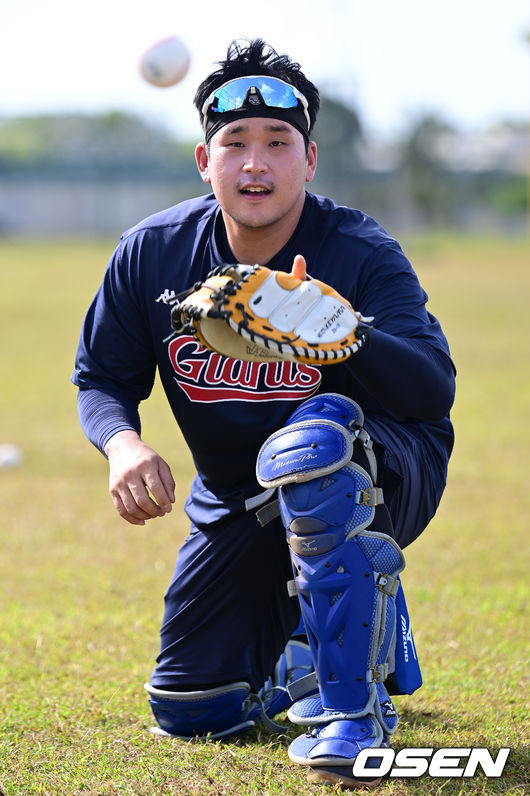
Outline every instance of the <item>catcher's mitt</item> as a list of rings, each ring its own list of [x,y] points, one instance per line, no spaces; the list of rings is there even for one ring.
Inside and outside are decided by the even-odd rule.
[[[171,322],[176,334],[185,333],[191,334],[207,348],[236,359],[251,361],[280,361],[287,360],[312,364],[329,364],[342,361],[357,351],[365,341],[368,328],[365,323],[374,320],[354,311],[349,302],[332,288],[319,280],[301,281],[289,274],[257,265],[227,265],[215,268],[204,282],[199,283],[172,307]]]

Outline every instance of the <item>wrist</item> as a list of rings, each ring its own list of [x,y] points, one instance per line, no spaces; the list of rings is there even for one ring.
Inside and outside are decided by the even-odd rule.
[[[359,344],[360,350],[368,350],[370,342],[371,335],[373,331],[373,327],[370,325],[365,323],[361,323],[355,328],[355,333]]]
[[[133,429],[123,429],[113,434],[109,439],[108,439],[103,448],[104,452],[108,459],[118,448],[139,444],[137,443],[141,441],[140,435]]]

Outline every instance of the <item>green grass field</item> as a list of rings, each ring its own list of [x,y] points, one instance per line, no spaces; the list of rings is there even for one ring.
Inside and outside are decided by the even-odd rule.
[[[1,518],[0,575],[0,794],[36,794],[182,794],[186,796],[258,794],[330,794],[344,791],[306,784],[304,772],[287,761],[287,745],[296,732],[285,722],[285,736],[258,730],[232,743],[187,743],[150,736],[150,713],[143,689],[157,652],[163,592],[171,575],[178,546],[188,528],[181,508],[192,472],[190,460],[158,388],[143,410],[144,437],[171,463],[178,484],[176,511],[143,527],[126,525],[115,513],[106,490],[106,462],[84,438],[76,420],[75,391],[69,381],[81,320],[113,246],[109,243],[5,243],[0,243],[0,337],[1,341],[0,442],[17,443],[25,454],[22,467],[0,470]],[[415,695],[396,700],[401,719],[394,747],[487,747],[493,755],[503,745],[513,748],[502,778],[390,780],[377,789],[380,794],[528,794],[527,629],[525,619],[528,573],[530,409],[530,248],[527,241],[433,236],[408,240],[405,246],[431,299],[429,307],[444,325],[459,372],[457,398],[453,414],[457,437],[446,496],[428,531],[408,550],[404,580],[426,685]]]

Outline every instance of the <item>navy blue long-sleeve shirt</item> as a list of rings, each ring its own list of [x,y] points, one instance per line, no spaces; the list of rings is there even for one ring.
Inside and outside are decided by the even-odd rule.
[[[335,205],[330,199],[307,194],[304,210],[292,238],[266,266],[289,272],[296,253],[305,256],[310,276],[330,284],[366,316],[375,316],[369,345],[343,363],[318,367],[291,363],[251,363],[236,361],[205,350],[187,334],[164,343],[170,331],[170,298],[201,280],[218,264],[236,261],[229,249],[218,204],[213,195],[190,200],[148,218],[124,234],[109,263],[104,280],[88,312],[83,327],[72,380],[79,388],[79,412],[83,430],[101,451],[111,435],[128,427],[140,431],[138,404],[150,395],[157,367],[173,414],[192,452],[198,475],[192,486],[191,500],[219,507],[256,489],[254,470],[256,454],[264,440],[282,424],[298,403],[316,392],[339,392],[356,400],[364,410],[367,428],[385,445],[389,442],[383,430],[397,426],[424,448],[432,464],[434,480],[443,482],[453,443],[453,432],[448,414],[454,398],[454,371],[446,339],[437,320],[425,308],[427,297],[400,246],[376,222],[359,211]]]

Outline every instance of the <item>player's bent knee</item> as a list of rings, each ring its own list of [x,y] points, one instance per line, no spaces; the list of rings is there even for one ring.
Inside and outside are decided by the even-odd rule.
[[[210,689],[186,692],[167,691],[148,684],[144,686],[149,694],[151,708],[162,733],[188,740],[207,736],[212,739],[238,734],[255,726],[255,721],[249,717],[249,705],[250,687],[247,682],[237,682]]]
[[[315,542],[320,549],[323,545],[336,546],[371,524],[375,515],[375,507],[383,502],[383,492],[377,485],[377,463],[370,438],[363,428],[363,412],[353,400],[340,395],[330,393],[316,396],[303,403],[289,418],[285,427],[271,435],[261,448],[257,463],[257,479],[266,488],[279,487],[279,502],[282,519],[288,534],[319,537]],[[367,470],[354,460],[354,447],[363,452]]]

